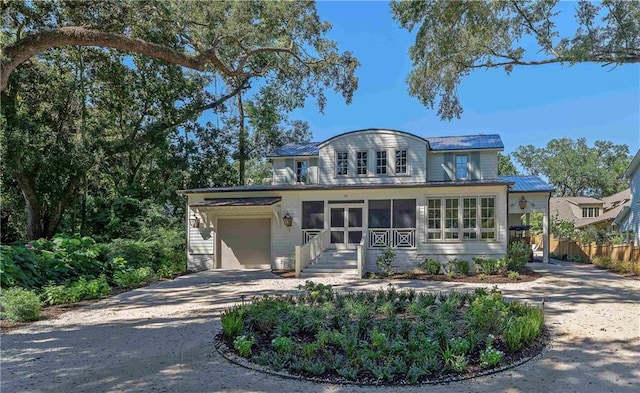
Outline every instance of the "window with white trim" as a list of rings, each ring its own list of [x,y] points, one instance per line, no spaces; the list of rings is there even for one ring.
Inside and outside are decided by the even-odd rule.
[[[476,241],[480,240],[491,241],[497,239],[495,196],[463,196],[459,197],[427,197],[426,212],[426,241]]]
[[[598,217],[599,215],[599,208],[597,207],[583,207],[582,210],[582,217],[585,218],[591,218]]]
[[[296,182],[301,183],[306,183],[308,178],[308,161],[306,160],[298,160],[295,162],[296,174]]]
[[[346,152],[337,152],[336,155],[336,175],[341,176],[346,176],[348,173],[348,153]]]
[[[480,202],[481,210],[480,208],[481,234],[481,239],[486,240],[496,240],[496,222],[495,197],[481,197]]]
[[[396,150],[395,172],[397,174],[407,174],[407,150],[405,149],[399,149],[401,150]]]
[[[368,160],[367,159],[368,154],[367,151],[360,151],[356,152],[356,173],[359,175],[366,175],[367,173]]]
[[[468,155],[455,155],[455,176],[456,180],[467,180],[469,177],[468,159]]]
[[[379,150],[381,151],[376,151],[376,174],[381,175],[386,175],[387,173],[387,151],[385,150]]]
[[[427,240],[441,240],[442,236],[442,228],[441,221],[442,217],[441,204],[441,199],[428,199],[427,208]]]

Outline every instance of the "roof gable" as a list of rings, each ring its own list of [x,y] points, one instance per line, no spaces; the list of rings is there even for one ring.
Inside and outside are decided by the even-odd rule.
[[[624,175],[624,178],[629,179],[630,179],[640,165],[640,148],[632,160],[629,166]]]

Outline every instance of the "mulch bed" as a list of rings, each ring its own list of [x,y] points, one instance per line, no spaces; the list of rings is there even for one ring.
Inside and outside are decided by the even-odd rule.
[[[451,282],[476,283],[492,284],[522,282],[532,282],[543,276],[543,275],[528,268],[525,268],[519,275],[518,280],[509,279],[507,273],[497,275],[483,276],[478,275],[462,276],[456,276],[450,277],[446,275],[432,275],[420,273],[409,275],[402,273],[396,273],[390,276],[384,277],[367,273],[364,278],[369,279],[412,280],[434,281]],[[272,273],[282,278],[295,278],[295,270],[273,270]]]
[[[442,371],[413,384],[407,379],[396,380],[392,382],[383,382],[370,378],[360,378],[355,381],[349,380],[330,372],[317,376],[312,376],[303,372],[297,372],[290,370],[275,371],[267,366],[262,366],[252,362],[248,359],[239,356],[232,347],[223,337],[221,332],[216,335],[214,346],[219,353],[226,359],[240,366],[253,370],[285,378],[307,380],[311,382],[368,386],[381,386],[424,385],[444,384],[493,374],[507,370],[525,363],[539,356],[551,341],[551,333],[544,325],[541,334],[528,346],[514,353],[509,353],[506,348],[496,342],[494,347],[504,352],[501,366],[493,369],[483,369],[477,364],[469,365],[465,371],[461,373],[446,372]],[[469,358],[470,362],[479,362],[479,356],[476,352],[475,358]],[[256,342],[256,347],[260,346],[260,342]]]

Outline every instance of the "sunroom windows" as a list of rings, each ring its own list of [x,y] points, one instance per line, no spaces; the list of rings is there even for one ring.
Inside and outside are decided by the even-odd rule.
[[[426,241],[475,241],[479,240],[492,241],[497,239],[496,218],[496,196],[460,196],[458,197],[427,197],[426,214]]]

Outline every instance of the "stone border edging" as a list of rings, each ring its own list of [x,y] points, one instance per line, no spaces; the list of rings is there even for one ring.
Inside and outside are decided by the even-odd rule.
[[[247,369],[260,372],[282,378],[296,380],[327,384],[342,385],[349,385],[367,387],[385,387],[394,386],[396,387],[428,385],[441,385],[455,382],[459,382],[480,377],[494,374],[515,368],[535,359],[541,357],[552,343],[552,333],[548,327],[544,326],[542,334],[543,336],[542,350],[534,355],[525,357],[513,363],[496,368],[481,371],[472,373],[415,383],[388,383],[360,382],[348,380],[343,378],[330,379],[315,377],[306,377],[284,371],[276,371],[268,367],[259,365],[248,360],[234,353],[226,344],[222,339],[222,331],[215,335],[214,346],[219,354],[228,361],[232,363]]]

